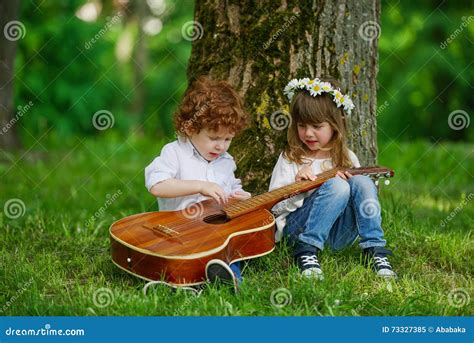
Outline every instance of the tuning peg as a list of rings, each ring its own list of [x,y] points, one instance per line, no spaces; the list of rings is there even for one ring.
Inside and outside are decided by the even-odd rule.
[[[387,178],[384,182],[385,185],[389,185],[390,184],[390,180],[388,179]]]

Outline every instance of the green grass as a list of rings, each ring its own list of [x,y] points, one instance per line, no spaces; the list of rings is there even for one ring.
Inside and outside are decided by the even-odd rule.
[[[152,287],[147,297],[142,294],[144,282],[117,269],[110,261],[108,229],[111,222],[127,215],[156,209],[156,202],[144,188],[143,169],[159,151],[163,143],[136,137],[123,141],[115,136],[101,138],[37,144],[27,154],[4,156],[0,159],[1,191],[1,207],[10,199],[20,199],[25,205],[24,215],[14,220],[0,211],[0,315],[318,315],[340,316],[393,315],[473,315],[473,245],[474,187],[472,174],[474,170],[473,145],[423,142],[381,144],[380,164],[393,167],[397,173],[391,185],[381,187],[384,226],[388,243],[395,253],[392,263],[399,275],[398,280],[389,282],[379,279],[361,265],[359,249],[355,246],[336,254],[325,250],[321,258],[326,281],[318,282],[301,279],[285,244],[278,245],[275,253],[249,262],[243,271],[245,280],[239,295],[235,296],[228,289],[210,286],[197,297],[185,291],[171,292],[164,286]],[[85,223],[120,189],[120,193],[113,203],[89,225]],[[281,301],[288,299],[286,306],[274,306],[271,299],[272,293]],[[101,307],[102,301],[109,302],[108,306]],[[457,293],[453,303],[449,297]]]

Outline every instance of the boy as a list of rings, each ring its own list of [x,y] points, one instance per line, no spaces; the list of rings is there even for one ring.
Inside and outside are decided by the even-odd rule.
[[[200,77],[187,91],[174,119],[176,129],[178,133],[178,139],[164,146],[161,152],[145,170],[145,184],[150,193],[158,199],[159,210],[166,211],[182,210],[211,197],[220,204],[225,204],[230,196],[239,200],[249,198],[250,194],[242,189],[240,180],[235,177],[234,173],[236,165],[232,157],[227,151],[234,136],[242,131],[247,124],[247,115],[244,109],[242,101],[234,89],[226,81],[213,81],[206,77]],[[218,279],[232,282],[235,290],[242,279],[239,262],[228,265],[223,261],[215,259],[208,262],[206,266],[206,277],[212,282]]]

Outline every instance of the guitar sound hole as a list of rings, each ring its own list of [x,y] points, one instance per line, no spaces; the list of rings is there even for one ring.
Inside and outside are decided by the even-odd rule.
[[[208,216],[203,219],[204,221],[205,222],[209,224],[222,224],[226,223],[230,220],[226,215],[225,213],[216,213],[218,214],[213,214]]]

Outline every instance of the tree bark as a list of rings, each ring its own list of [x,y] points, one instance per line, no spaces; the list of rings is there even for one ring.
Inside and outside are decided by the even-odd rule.
[[[142,131],[142,126],[136,124],[141,120],[137,120],[143,115],[146,93],[144,80],[145,78],[145,71],[148,59],[147,56],[148,52],[143,27],[147,13],[147,5],[145,1],[139,0],[134,3],[135,16],[137,23],[137,39],[134,51],[134,56],[132,61],[134,73],[134,92],[132,106],[132,114],[137,118],[134,130]]]
[[[11,150],[20,146],[15,123],[17,118],[14,117],[13,108],[13,90],[14,68],[14,63],[16,52],[16,40],[14,40],[7,34],[5,34],[4,29],[9,22],[17,19],[20,2],[19,0],[13,0],[9,1],[1,1],[0,4],[0,90],[0,149]],[[13,38],[19,32],[11,32]]]
[[[282,89],[290,79],[297,77],[317,77],[330,75],[340,80],[343,91],[350,94],[356,107],[348,123],[349,131],[348,139],[350,148],[358,155],[362,165],[376,164],[377,152],[376,121],[376,79],[378,68],[378,45],[380,5],[378,0],[291,1],[287,0],[276,1],[268,0],[256,2],[252,1],[196,0],[195,11],[196,25],[201,32],[193,42],[192,53],[188,67],[188,78],[190,82],[199,75],[208,74],[213,78],[228,80],[240,93],[252,118],[252,126],[231,144],[231,152],[235,158],[244,184],[252,191],[260,192],[266,189],[273,166],[286,141],[286,130],[275,130],[270,123],[271,115],[277,111],[289,112],[289,105]]]

